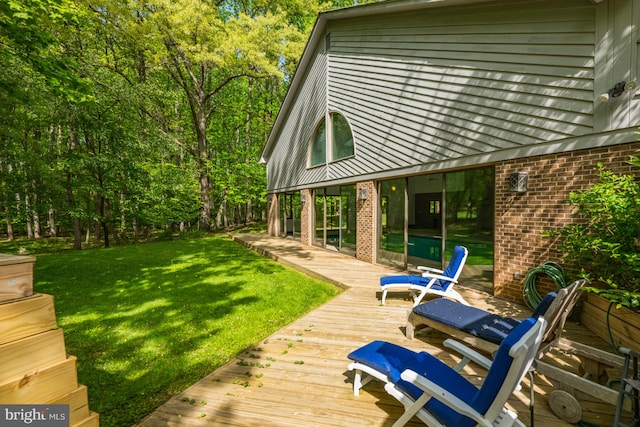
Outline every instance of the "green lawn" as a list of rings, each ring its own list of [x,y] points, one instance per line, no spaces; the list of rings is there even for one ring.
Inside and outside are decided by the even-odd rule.
[[[224,237],[207,237],[198,239],[161,242],[104,249],[37,255],[35,270],[35,291],[54,295],[58,323],[64,330],[67,352],[77,357],[79,382],[88,386],[90,409],[100,413],[101,426],[127,426],[138,421],[174,394],[181,391],[252,345],[339,293],[334,286],[308,277],[262,257]]]

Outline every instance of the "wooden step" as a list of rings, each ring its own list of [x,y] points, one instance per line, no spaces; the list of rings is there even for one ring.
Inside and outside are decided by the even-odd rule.
[[[84,420],[90,416],[90,412],[88,404],[88,394],[87,387],[83,385],[79,385],[76,389],[69,393],[48,403],[55,404],[65,404],[69,405],[70,413],[70,417],[69,422],[71,426]]]
[[[0,254],[0,301],[9,300],[29,296],[33,294],[33,266],[35,261],[35,257],[4,254]]]
[[[72,356],[51,365],[38,367],[36,370],[19,377],[0,384],[0,401],[4,404],[39,404],[50,403],[54,400],[62,398],[70,393],[74,392],[78,387],[77,381],[76,358]]]
[[[75,424],[71,424],[71,427],[99,427],[99,414],[92,412],[91,412],[89,416],[83,420],[82,420]]]
[[[44,367],[67,360],[63,333],[62,329],[54,329],[0,345],[0,384],[3,384],[10,380],[21,379],[27,376],[32,375]]]
[[[41,294],[35,294],[32,296],[4,302],[0,302],[0,345],[26,337],[53,329],[57,327],[56,317],[54,307],[54,299],[51,295]]]

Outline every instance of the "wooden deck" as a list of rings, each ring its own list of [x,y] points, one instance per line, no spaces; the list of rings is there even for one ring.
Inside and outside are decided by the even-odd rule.
[[[345,291],[329,302],[282,329],[171,399],[142,421],[140,426],[374,426],[391,426],[402,412],[402,407],[396,400],[388,396],[379,382],[375,381],[365,386],[359,397],[354,397],[352,391],[353,372],[347,372],[348,352],[375,339],[387,340],[415,350],[427,350],[453,365],[458,359],[440,346],[445,337],[438,332],[422,333],[413,340],[405,338],[403,330],[411,302],[391,293],[386,306],[380,306],[379,276],[396,273],[392,269],[361,262],[335,252],[304,246],[294,241],[252,234],[234,236],[238,241],[282,263],[345,287]],[[504,314],[520,316],[530,311],[526,307],[496,299],[483,292],[461,286],[457,288],[471,304]],[[535,384],[535,423],[547,427],[572,425],[558,419],[549,408],[546,395],[554,389],[545,378],[538,375]],[[510,399],[509,404],[525,424],[530,425],[528,380],[525,386]],[[485,373],[482,369],[468,366],[463,373],[473,381],[479,382]],[[597,412],[612,412],[613,408],[589,404],[597,414],[591,414],[589,421],[593,423],[601,419]],[[568,333],[592,340],[578,325],[570,324]],[[564,356],[558,361],[569,369],[577,369],[578,361]],[[424,425],[414,419],[412,426]]]

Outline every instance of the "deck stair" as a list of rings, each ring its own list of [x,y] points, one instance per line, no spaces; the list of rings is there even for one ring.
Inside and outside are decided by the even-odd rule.
[[[0,404],[64,404],[69,405],[69,427],[99,427],[99,415],[88,408],[87,387],[77,383],[76,357],[67,355],[62,328],[57,327],[53,296],[33,292],[33,269],[35,257],[0,254],[0,367]]]

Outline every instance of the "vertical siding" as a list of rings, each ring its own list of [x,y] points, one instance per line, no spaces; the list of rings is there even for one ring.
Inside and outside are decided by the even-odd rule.
[[[640,14],[640,2],[632,0],[609,0],[598,5],[596,19],[596,59],[598,66],[596,77],[596,96],[609,90],[618,82],[638,81],[638,61]],[[600,132],[621,128],[637,126],[640,113],[640,98],[636,97],[634,93],[626,93],[605,103],[595,101],[595,131]]]
[[[352,125],[356,141],[357,158],[330,164],[327,179],[333,179],[446,160],[541,143],[591,133],[593,129],[595,7],[585,0],[501,2],[488,5],[423,10],[419,13],[388,15],[331,22],[329,28],[332,42],[328,57],[328,107],[343,112]]]

